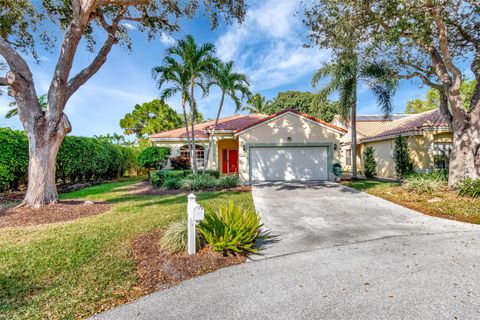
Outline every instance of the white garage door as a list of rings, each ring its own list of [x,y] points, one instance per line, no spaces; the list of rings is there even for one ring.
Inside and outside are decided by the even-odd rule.
[[[251,180],[253,181],[312,180],[328,180],[328,147],[266,147],[258,148],[252,147],[250,150]]]

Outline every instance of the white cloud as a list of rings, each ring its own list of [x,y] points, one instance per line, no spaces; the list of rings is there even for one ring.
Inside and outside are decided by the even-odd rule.
[[[166,46],[171,46],[175,44],[176,43],[175,39],[168,34],[163,32],[161,35],[160,41]]]
[[[123,25],[123,26],[130,30],[137,30],[137,28],[133,25],[131,23],[125,22],[121,24]]]
[[[246,20],[241,26],[233,24],[217,41],[217,52],[222,60],[234,60],[239,68],[249,76],[253,83],[255,90],[265,90],[293,83],[303,77],[314,72],[329,58],[329,52],[325,50],[321,51],[316,48],[304,48],[303,41],[306,30],[301,21],[301,17],[297,16],[297,12],[301,11],[301,0],[269,0],[251,8],[247,11]]]

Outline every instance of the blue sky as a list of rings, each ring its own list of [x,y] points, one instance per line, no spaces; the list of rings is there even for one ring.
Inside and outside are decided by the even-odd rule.
[[[73,135],[91,136],[115,132],[120,133],[119,121],[124,115],[132,110],[135,104],[146,102],[158,97],[159,93],[151,76],[151,67],[161,64],[165,49],[173,44],[185,34],[193,34],[199,43],[209,41],[216,44],[219,57],[225,60],[234,60],[239,70],[247,74],[252,84],[252,91],[261,93],[270,99],[279,92],[289,90],[311,91],[310,79],[315,70],[330,58],[329,51],[313,48],[304,48],[303,44],[307,31],[297,13],[301,8],[301,0],[266,0],[250,2],[245,22],[241,26],[221,24],[216,30],[210,30],[208,19],[199,14],[194,20],[181,20],[182,31],[171,35],[163,35],[154,41],[148,42],[146,36],[131,26],[131,36],[133,40],[133,51],[130,52],[120,47],[114,47],[106,63],[98,73],[72,96],[66,107],[66,112],[73,126]],[[34,64],[32,59],[28,59],[33,73],[38,95],[47,92],[58,53],[57,47],[52,53],[41,52],[41,64]],[[423,96],[427,88],[420,88],[418,82],[404,81],[400,86],[394,100],[395,112],[401,112],[405,109],[406,101]],[[208,97],[199,100],[200,110],[206,118],[213,118],[220,98],[218,92],[212,91]],[[375,101],[367,90],[360,88],[358,108],[361,114],[379,113]],[[0,99],[0,126],[8,126],[18,130],[22,128],[17,118],[8,120],[4,118],[10,99],[4,94]],[[79,50],[74,65],[74,72],[82,68],[92,59],[93,55],[85,50]],[[226,116],[235,113],[232,104],[228,101],[222,115]],[[179,111],[179,99],[173,98],[167,102],[173,108]],[[102,42],[104,35],[99,34],[98,43]]]

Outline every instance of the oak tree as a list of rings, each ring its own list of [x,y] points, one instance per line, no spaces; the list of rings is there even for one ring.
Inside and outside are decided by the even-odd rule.
[[[8,92],[16,101],[20,120],[29,140],[29,173],[28,186],[23,205],[37,207],[57,201],[58,197],[55,182],[55,162],[58,151],[63,139],[71,130],[71,125],[64,111],[70,97],[103,66],[113,46],[121,44],[130,49],[132,45],[125,23],[133,24],[150,39],[164,32],[171,32],[179,30],[179,19],[193,17],[200,7],[211,17],[212,28],[217,25],[219,16],[223,16],[226,20],[235,19],[242,21],[245,13],[245,5],[243,0],[189,0],[185,1],[171,0],[47,0],[41,1],[18,0],[1,2],[0,21],[0,55],[5,61],[4,67],[8,69],[6,75],[0,78],[0,86],[8,87]],[[58,50],[58,56],[47,95],[47,108],[43,112],[38,101],[36,88],[31,70],[24,56],[29,55],[39,61],[38,50],[40,45],[52,51]],[[88,49],[94,53],[93,59],[77,73],[73,74],[72,67],[82,40],[86,43]],[[54,35],[60,31],[62,39],[58,42]],[[103,32],[103,40],[98,48],[96,44]]]
[[[135,134],[138,139],[145,139],[150,134],[178,128],[182,126],[182,122],[181,117],[177,114],[175,110],[170,107],[164,102],[158,99],[156,99],[142,104],[141,105],[137,104],[132,112],[125,115],[125,117],[120,120],[120,126],[124,131],[125,134]]]
[[[305,21],[311,32],[311,40],[322,47],[339,48],[347,46],[352,39],[351,32],[355,30],[355,41],[359,43],[364,54],[374,59],[383,61],[396,68],[397,76],[406,79],[416,78],[439,92],[439,107],[445,118],[450,122],[453,133],[453,147],[449,168],[449,185],[453,186],[459,181],[467,177],[480,178],[480,2],[476,0],[367,0],[316,0],[307,6],[305,13]],[[461,81],[467,79],[468,70],[472,73],[476,82],[468,107],[465,107],[461,92]]]

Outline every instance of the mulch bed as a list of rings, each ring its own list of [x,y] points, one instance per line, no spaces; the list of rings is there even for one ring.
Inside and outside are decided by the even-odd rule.
[[[0,209],[0,228],[7,227],[14,227],[38,225],[51,223],[68,221],[105,212],[110,209],[113,205],[102,202],[86,202],[82,200],[71,200],[67,201],[59,201],[58,203],[45,206],[38,209],[28,208],[23,207]]]
[[[186,253],[176,254],[170,254],[163,251],[159,244],[162,234],[162,230],[155,230],[139,236],[132,241],[131,245],[137,268],[138,283],[134,290],[138,296],[150,293],[154,291],[171,287],[185,280],[214,271],[221,268],[238,264],[245,262],[245,256],[226,255],[211,251],[208,247],[191,256]]]

